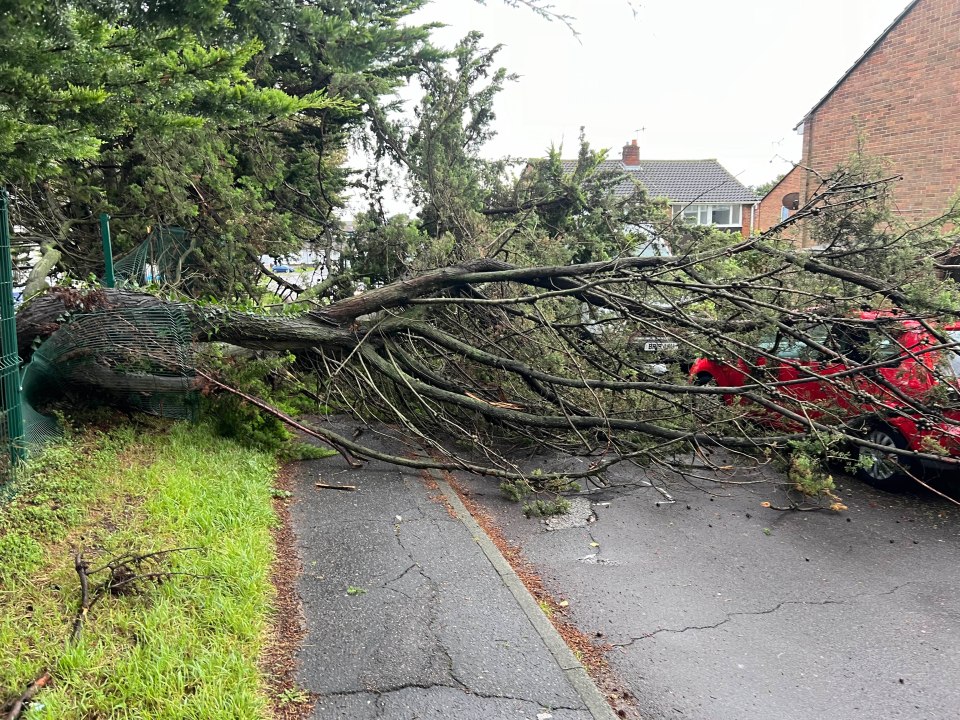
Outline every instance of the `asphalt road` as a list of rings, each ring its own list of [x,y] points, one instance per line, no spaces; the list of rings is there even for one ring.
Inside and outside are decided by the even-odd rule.
[[[464,478],[463,482],[500,523],[508,537],[519,543],[556,594],[568,600],[576,624],[614,646],[608,657],[623,683],[634,692],[646,719],[695,718],[702,720],[873,720],[892,718],[954,720],[960,716],[960,517],[957,507],[925,491],[896,495],[880,493],[852,479],[841,478],[840,491],[848,512],[779,512],[761,507],[761,501],[779,502],[777,487],[768,482],[743,485],[718,484],[664,473],[649,475],[637,468],[613,475],[612,487],[580,499],[565,529],[552,530],[542,521],[525,519],[488,479]],[[778,479],[769,469],[723,477],[737,482]],[[540,458],[527,466],[553,467]],[[653,479],[663,493],[646,484]]]
[[[299,653],[298,683],[317,697],[313,720],[422,720],[432,718],[467,720],[594,720],[612,715],[580,666],[558,636],[552,638],[536,620],[540,610],[515,578],[511,590],[508,566],[469,518],[456,497],[445,499],[444,488],[419,473],[372,461],[360,470],[347,470],[339,457],[296,464],[292,478],[295,491],[291,517],[303,570],[298,583],[307,632]],[[370,446],[401,453],[404,449],[369,431],[363,440]],[[356,486],[355,492],[315,487],[317,482]],[[352,426],[336,428],[348,433]]]

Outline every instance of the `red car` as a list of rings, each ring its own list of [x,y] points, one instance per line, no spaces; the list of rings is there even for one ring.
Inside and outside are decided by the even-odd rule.
[[[771,400],[825,424],[844,422],[863,429],[863,438],[879,446],[960,457],[960,405],[957,401],[960,383],[960,350],[945,346],[916,320],[903,319],[892,313],[864,312],[854,319],[821,324],[803,329],[807,343],[780,332],[758,342],[759,354],[752,364],[742,359],[727,361],[700,358],[692,364],[690,378],[697,385],[714,384],[723,387],[737,387],[758,382],[773,384]],[[876,486],[893,489],[909,467],[908,457],[858,445],[859,459],[858,476]],[[766,424],[789,426],[790,422],[781,416],[754,407],[748,413]],[[960,323],[944,326],[942,332],[951,342],[960,344]],[[910,406],[915,404],[936,409],[933,419]],[[948,467],[956,472],[956,465],[928,460],[925,465]],[[735,395],[724,396],[727,405],[739,402]]]

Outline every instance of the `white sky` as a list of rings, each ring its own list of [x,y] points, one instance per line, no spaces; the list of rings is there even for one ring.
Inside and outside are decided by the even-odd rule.
[[[488,145],[488,156],[542,156],[551,143],[563,144],[568,156],[576,152],[579,127],[584,126],[592,146],[611,149],[611,157],[618,157],[623,144],[636,136],[644,159],[717,159],[746,185],[767,182],[800,158],[801,138],[792,129],[907,5],[909,0],[553,0],[557,10],[575,16],[579,40],[559,23],[549,23],[525,9],[512,9],[495,0],[481,6],[474,0],[436,0],[413,18],[417,21],[439,20],[449,25],[436,35],[448,47],[472,28],[481,31],[489,45],[504,44],[499,64],[522,77],[503,91],[496,103],[498,136]]]

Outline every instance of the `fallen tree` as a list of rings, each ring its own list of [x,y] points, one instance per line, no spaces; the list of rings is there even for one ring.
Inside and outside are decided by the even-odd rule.
[[[817,382],[838,394],[863,395],[862,376],[897,362],[894,356],[851,358],[817,330],[829,325],[872,330],[896,344],[895,325],[912,318],[926,325],[946,353],[953,343],[936,329],[958,309],[953,281],[931,274],[930,263],[948,252],[951,243],[940,234],[902,231],[895,241],[869,251],[883,276],[866,271],[862,257],[852,257],[841,236],[815,253],[801,252],[779,238],[782,228],[752,238],[702,237],[681,254],[558,265],[521,266],[484,256],[419,273],[293,314],[241,311],[217,305],[172,300],[132,290],[53,288],[31,300],[18,314],[18,341],[27,350],[52,334],[74,314],[167,307],[187,317],[194,342],[225,343],[254,350],[295,352],[301,379],[308,374],[324,400],[359,416],[394,422],[432,451],[415,459],[385,456],[322,427],[309,429],[349,459],[376,457],[415,467],[459,468],[506,478],[522,476],[510,459],[511,447],[538,446],[589,456],[593,462],[580,476],[595,477],[618,462],[664,463],[681,452],[722,446],[756,462],[814,440],[821,458],[860,446],[902,458],[957,463],[932,444],[923,451],[879,446],[863,430],[895,413],[932,425],[957,426],[951,397],[908,395],[891,383],[879,383],[884,397],[860,398],[871,411],[859,413],[791,391],[803,383]],[[787,224],[820,221],[871,202],[887,181],[851,182],[841,177],[831,183]],[[690,382],[684,360],[715,356],[747,364],[749,379],[740,386],[724,388]],[[818,365],[801,366],[792,380],[777,376],[778,350],[759,341],[772,333],[846,369],[820,374]],[[102,390],[116,389],[124,381],[112,367],[100,367],[84,376],[84,382]],[[652,338],[678,347],[651,363],[636,338]],[[890,311],[871,320],[856,316],[862,308]],[[194,383],[223,384],[202,368]],[[469,457],[454,450],[459,440],[471,446]]]

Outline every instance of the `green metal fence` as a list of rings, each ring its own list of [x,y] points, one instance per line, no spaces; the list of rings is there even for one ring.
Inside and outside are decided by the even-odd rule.
[[[0,339],[2,343],[2,356],[0,360],[0,383],[2,387],[2,410],[0,414],[0,432],[5,450],[0,461],[0,474],[6,479],[25,456],[24,424],[21,403],[21,388],[20,363],[17,344],[15,311],[13,296],[13,266],[10,236],[9,196],[5,188],[0,194]]]

